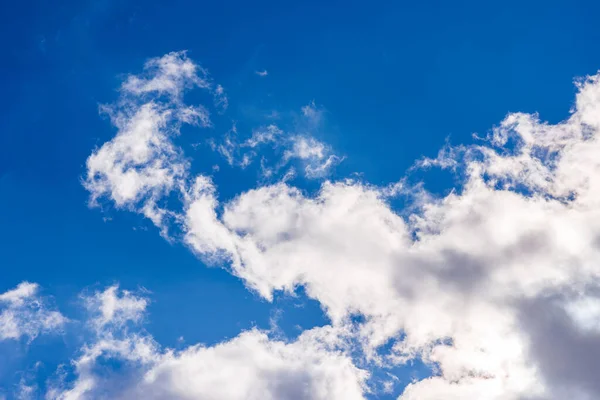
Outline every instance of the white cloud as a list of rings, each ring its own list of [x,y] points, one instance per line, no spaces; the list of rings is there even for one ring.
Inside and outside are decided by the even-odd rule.
[[[37,292],[39,288],[37,284],[27,282],[23,282],[14,289],[8,291],[4,293],[0,294],[0,302],[7,303],[16,306],[22,306],[25,302],[27,300],[33,297]]]
[[[217,106],[221,111],[225,111],[228,107],[229,105],[229,101],[224,89],[219,83],[215,88],[214,93],[214,98],[215,106]]]
[[[592,321],[596,315],[597,282],[599,277],[600,197],[600,77],[594,76],[580,82],[573,114],[565,121],[554,125],[542,122],[536,115],[510,113],[483,144],[445,148],[436,159],[420,163],[454,169],[465,174],[463,185],[439,200],[419,190],[419,210],[404,219],[385,202],[397,188],[379,188],[355,181],[325,182],[317,196],[310,196],[284,182],[241,193],[231,202],[219,204],[213,182],[199,176],[192,187],[185,190],[183,222],[186,243],[199,255],[230,264],[231,271],[264,297],[272,300],[274,291],[293,291],[302,284],[309,296],[321,302],[335,329],[348,325],[351,315],[364,315],[365,323],[358,323],[358,335],[368,356],[386,363],[403,363],[416,357],[436,368],[437,376],[411,383],[399,399],[470,399],[503,400],[576,398],[587,399],[600,397],[600,388],[595,373],[600,367],[600,335]],[[318,143],[305,138],[287,150],[298,159],[328,161],[329,157]],[[391,339],[396,341],[391,355],[378,355],[377,347]],[[302,109],[305,117],[315,121],[315,104]]]
[[[15,390],[13,394],[15,399],[22,400],[30,400],[39,399],[41,396],[40,389],[38,385],[35,381],[35,377],[42,362],[37,362],[33,367],[27,371],[20,371],[21,376],[18,383],[14,386],[16,386]]]
[[[109,196],[118,207],[134,205],[145,197],[156,198],[161,196],[172,188],[185,175],[185,162],[170,141],[165,130],[171,112],[162,109],[158,105],[150,103],[143,106],[132,115],[118,115],[112,119],[119,130],[118,135],[92,154],[87,161],[88,173],[85,187],[91,192],[92,202],[103,196]]]
[[[121,88],[121,98],[117,103],[102,108],[110,117],[113,124],[118,130],[117,135],[92,153],[87,161],[87,174],[84,184],[90,195],[90,204],[97,205],[100,198],[109,198],[118,207],[137,211],[149,218],[166,233],[165,218],[169,213],[158,205],[160,200],[174,189],[180,189],[186,176],[188,164],[180,150],[173,145],[171,138],[179,134],[181,124],[210,126],[208,111],[203,106],[185,106],[182,101],[183,92],[191,87],[211,88],[206,72],[188,59],[184,52],[172,53],[148,61],[142,74],[129,76]],[[219,84],[214,92],[218,99],[224,96],[223,89]]]
[[[566,304],[565,307],[567,313],[574,321],[577,326],[579,326],[585,330],[600,332],[600,298],[595,296],[583,296],[579,299],[574,299]]]
[[[591,303],[600,260],[598,210],[600,163],[597,158],[600,102],[600,84],[595,76],[581,85],[574,114],[566,121],[555,126],[539,122],[535,116],[510,114],[490,138],[490,145],[463,147],[449,153],[461,163],[467,175],[464,187],[442,199],[425,201],[421,214],[414,214],[407,220],[399,217],[385,202],[386,191],[354,182],[325,184],[317,198],[306,197],[297,189],[281,184],[248,191],[226,205],[221,224],[232,233],[224,236],[221,248],[231,253],[233,272],[268,299],[275,290],[293,291],[299,284],[324,306],[335,325],[357,312],[367,317],[361,331],[368,349],[402,333],[405,337],[394,346],[398,362],[415,357],[437,365],[441,375],[410,384],[401,399],[475,398],[484,399],[560,398],[560,393],[581,391],[594,398],[600,391],[584,371],[598,369],[600,360],[591,357],[571,362],[574,377],[561,376],[555,373],[562,358],[550,359],[553,346],[541,346],[555,335],[551,330],[541,330],[538,324],[553,324],[552,320],[536,322],[528,303],[554,294],[575,317],[557,321],[565,325],[574,350],[580,345],[598,343],[600,335],[590,332],[589,315],[596,315]],[[553,312],[555,302],[542,301],[542,312]],[[318,146],[309,150],[302,147],[298,154],[320,154]],[[188,242],[198,250],[193,230],[188,231]],[[509,138],[518,144],[509,151],[502,147]],[[572,303],[573,290],[579,303]]]
[[[240,140],[238,131],[235,123],[232,128],[224,135],[222,142],[218,144],[211,142],[212,149],[222,155],[230,166],[236,166],[243,169],[250,165],[256,157],[258,148],[263,145],[267,144],[271,144],[273,148],[277,147],[280,143],[283,132],[276,125],[270,125],[253,130],[252,135],[248,138],[244,140]]]
[[[222,143],[218,145],[213,143],[213,149],[219,152],[227,161],[229,165],[244,168],[251,164],[258,155],[261,146],[269,145],[281,159],[273,164],[268,162],[265,157],[261,157],[261,166],[263,170],[263,176],[269,178],[277,173],[294,160],[300,161],[304,168],[304,174],[306,178],[322,178],[328,175],[333,167],[342,162],[343,158],[333,154],[331,148],[325,144],[308,135],[289,135],[273,124],[254,130],[250,137],[240,142],[237,131],[235,127],[226,133]]]
[[[217,205],[217,201],[215,197],[215,188],[212,182],[208,177],[200,176],[195,179],[194,184],[186,196],[185,221],[185,229],[187,232],[185,239],[199,255],[213,259],[225,254],[225,258],[228,254],[235,255],[235,240],[230,233],[221,223],[218,219],[215,209]]]
[[[125,290],[119,292],[119,287],[114,285],[101,292],[96,292],[93,296],[84,297],[85,303],[92,316],[91,321],[94,327],[99,330],[108,325],[120,327],[129,321],[138,322],[141,320],[148,304],[147,299],[136,296],[130,292]]]
[[[291,148],[284,153],[284,160],[289,160],[295,158],[302,160],[305,164],[305,176],[308,178],[318,178],[326,176],[329,172],[331,168],[340,163],[343,159],[331,153],[331,149],[323,143],[313,138],[299,135],[291,138]]]
[[[15,339],[26,337],[29,342],[42,333],[57,333],[61,331],[67,320],[60,312],[50,309],[45,299],[39,296],[39,285],[27,282],[22,282],[16,288],[0,294],[0,340]]]
[[[325,145],[313,138],[307,138],[299,136],[294,138],[293,143],[293,147],[289,154],[289,157],[297,157],[304,160],[316,158],[317,159],[321,159],[325,157]]]
[[[228,341],[209,347],[198,345],[190,346],[180,351],[160,348],[151,336],[123,324],[111,325],[101,324],[96,331],[96,338],[82,349],[81,356],[72,362],[76,379],[72,382],[59,382],[46,394],[48,399],[74,400],[93,398],[125,399],[130,398],[161,399],[217,399],[221,400],[264,399],[361,399],[367,374],[353,365],[351,359],[336,347],[337,335],[332,336],[328,329],[317,329],[306,332],[295,341],[289,343],[270,339],[266,333],[258,330],[247,331]],[[135,310],[122,314],[122,321],[127,320],[135,325],[147,301],[128,292],[120,292],[115,286],[87,298],[86,303],[94,322],[100,314],[104,319],[108,313],[112,322],[116,314],[106,310]],[[118,371],[98,367],[103,359],[122,364]]]
[[[303,106],[301,109],[303,115],[310,125],[317,125],[322,122],[323,114],[323,110],[317,107],[314,100],[307,105]]]
[[[212,347],[193,346],[181,352],[167,354],[145,376],[144,382],[136,390],[146,398],[160,399],[164,398],[183,399],[221,399],[225,400],[252,399],[363,399],[363,386],[366,374],[355,367],[349,357],[341,353],[327,350],[309,334],[292,343],[270,340],[266,334],[256,330],[243,333],[231,340]]]
[[[343,157],[333,154],[331,147],[313,137],[307,132],[316,129],[321,122],[323,111],[318,109],[313,102],[301,109],[305,120],[297,126],[298,130],[308,131],[300,134],[285,132],[278,126],[271,124],[254,129],[251,135],[245,139],[241,138],[235,126],[225,134],[221,143],[211,143],[212,148],[223,156],[229,165],[245,168],[251,164],[258,156],[262,146],[267,146],[274,151],[274,161],[269,162],[265,157],[261,157],[261,168],[263,172],[263,177],[268,179],[278,175],[282,169],[294,160],[298,161],[302,164],[305,177],[311,179],[326,177],[336,165],[343,161]]]
[[[72,361],[73,373],[76,377],[74,381],[67,381],[65,374],[58,375],[58,380],[51,383],[45,397],[48,399],[73,400],[93,398],[115,398],[108,394],[130,377],[125,375],[128,371],[124,371],[107,376],[107,371],[103,374],[98,374],[97,363],[104,358],[134,364],[131,373],[135,374],[136,369],[153,362],[157,359],[157,345],[152,338],[134,329],[143,318],[148,301],[144,298],[137,296],[130,292],[118,290],[118,286],[112,286],[101,292],[96,292],[90,296],[83,296],[83,302],[89,313],[92,338],[81,350],[79,357]]]
[[[255,74],[261,77],[266,77],[268,75],[268,71],[267,70],[264,70],[260,71],[255,71]]]
[[[189,59],[185,52],[173,52],[158,58],[153,58],[146,62],[144,68],[144,72],[140,75],[132,75],[122,84],[122,91],[127,95],[140,95],[149,93],[166,94],[172,98],[179,100],[185,89],[196,86],[207,89],[211,87],[207,72]],[[217,91],[221,88],[219,84]]]
[[[243,143],[242,142],[242,146],[246,147],[255,148],[263,144],[276,142],[283,135],[283,131],[276,126],[271,124],[261,129],[257,129],[253,131],[252,136]]]

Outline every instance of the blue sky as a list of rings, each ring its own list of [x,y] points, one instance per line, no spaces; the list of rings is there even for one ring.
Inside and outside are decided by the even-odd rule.
[[[59,385],[57,369],[82,355],[84,346],[109,337],[94,328],[94,312],[82,304],[113,285],[131,291],[114,294],[126,311],[128,295],[145,300],[143,323],[124,310],[126,324],[109,322],[111,340],[129,338],[130,322],[157,344],[161,358],[168,347],[181,352],[200,342],[209,347],[236,338],[243,332],[268,332],[269,339],[295,347],[299,335],[322,326],[354,332],[334,335],[360,350],[339,350],[356,366],[372,374],[359,395],[374,399],[399,398],[407,384],[433,375],[452,381],[451,363],[438,353],[424,354],[435,344],[474,340],[471,336],[413,325],[409,316],[389,317],[398,308],[439,307],[383,296],[388,308],[370,304],[358,282],[412,281],[412,270],[399,269],[379,280],[376,270],[384,254],[396,254],[398,232],[390,234],[389,249],[376,247],[387,240],[374,220],[422,216],[427,223],[407,223],[407,231],[440,237],[463,231],[426,214],[426,209],[439,207],[441,215],[455,215],[452,194],[466,200],[472,188],[463,173],[482,159],[488,160],[481,177],[509,212],[533,233],[541,222],[523,218],[538,211],[511,204],[505,193],[537,201],[536,194],[559,201],[565,192],[594,194],[590,188],[562,170],[593,174],[593,149],[571,156],[577,137],[566,146],[556,131],[594,130],[594,95],[575,97],[597,83],[577,88],[573,80],[596,74],[600,66],[598,16],[600,6],[594,2],[390,2],[232,2],[211,3],[174,0],[170,2],[65,1],[4,2],[0,7],[0,30],[3,40],[0,109],[0,293],[8,293],[23,281],[38,283],[44,310],[59,310],[65,319],[56,333],[45,328],[0,341],[0,397],[15,398],[26,380],[34,398],[43,398],[54,386],[67,393],[84,374],[73,370]],[[204,104],[211,116],[208,128],[169,120],[166,128],[181,131],[168,139],[189,164],[178,188],[160,194],[158,207],[178,216],[156,224],[143,212],[149,193],[118,205],[115,194],[118,185],[101,166],[99,177],[89,176],[89,158],[122,131],[100,107],[105,105],[128,120],[143,102],[156,102],[177,114],[186,105]],[[516,384],[504,382],[500,394],[467,388],[455,398],[517,398],[550,393],[600,393],[599,389],[578,376],[552,387],[555,370],[537,356],[533,328],[514,329],[527,306],[512,312],[511,332],[524,332],[525,359],[505,361],[511,374],[525,377],[535,366],[540,372]],[[520,160],[523,170],[510,170],[479,154],[473,132],[484,138],[513,113],[539,114],[540,126],[518,119],[505,125],[517,132],[517,148],[528,141],[527,128],[537,140],[528,154],[543,167]],[[186,199],[197,176],[208,177],[215,194],[216,230],[205,234],[212,238],[226,225],[228,237],[207,252],[204,235],[191,229],[188,208],[202,197]],[[207,88],[187,76],[175,94],[126,84],[132,77],[173,79],[143,65],[172,53],[175,61],[208,71]],[[433,249],[410,251],[445,269],[453,262],[443,257],[455,250],[458,276],[471,275],[471,255],[486,268],[507,262],[475,257],[476,249],[446,242]],[[578,303],[566,294],[593,285],[593,271],[584,277],[548,271],[553,286],[547,292],[566,301],[565,310]],[[299,237],[325,245],[364,249],[366,259],[351,267]],[[345,192],[365,191],[343,224],[335,219],[353,200],[341,200],[340,187],[324,193],[323,188],[352,178]],[[120,384],[96,377],[96,388],[78,398],[101,398]],[[577,243],[559,255],[587,254],[588,260],[596,259],[593,245],[572,235]],[[575,220],[546,205],[542,209],[556,217],[564,232],[580,232]],[[404,337],[421,330],[429,332],[411,342],[412,362],[399,362]],[[532,283],[515,302],[538,305],[543,291]],[[568,168],[538,157],[532,149],[543,149],[573,163]],[[163,398],[214,398],[201,387],[184,395],[166,390]],[[255,147],[248,144],[253,134],[277,128],[279,133]],[[266,258],[253,260],[241,239],[248,234]],[[488,144],[504,158],[517,157],[510,143]],[[109,371],[132,360],[120,354],[106,355]],[[429,389],[413,389],[401,398],[439,398]],[[292,229],[278,220],[290,217],[324,229],[317,232],[299,222]],[[545,264],[517,246],[523,265]],[[296,207],[291,211],[275,200],[261,199],[260,188]],[[447,143],[458,147],[446,158],[435,158]],[[434,168],[414,168],[425,156],[433,159]],[[471,326],[447,310],[441,309],[458,326]],[[286,241],[281,254],[298,253],[298,258],[285,259],[274,246]],[[364,225],[365,238],[344,235]],[[482,304],[509,304],[505,294]],[[371,351],[383,358],[384,367],[365,356]],[[456,344],[457,360],[473,356]],[[593,219],[596,204],[579,205]],[[293,381],[279,398],[295,396]],[[322,284],[330,280],[341,287],[330,291]],[[491,220],[492,203],[481,203]],[[512,248],[500,239],[489,239],[495,245]],[[561,186],[540,186],[540,182],[560,182]],[[365,220],[352,226],[352,214]],[[507,277],[493,283],[511,286]],[[95,206],[89,202],[96,194],[101,201]],[[275,239],[264,235],[280,228]],[[261,389],[241,387],[241,394]],[[341,392],[331,392],[323,398],[339,397]],[[402,191],[389,189],[403,181]],[[369,199],[371,189],[381,204]],[[544,387],[538,394],[531,381]],[[428,292],[415,283],[412,290]],[[397,382],[385,391],[384,382]],[[597,332],[585,334],[598,341]]]

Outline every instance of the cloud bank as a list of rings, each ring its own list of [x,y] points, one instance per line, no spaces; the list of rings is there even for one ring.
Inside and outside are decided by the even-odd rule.
[[[442,199],[421,191],[414,193],[418,207],[406,217],[389,206],[390,189],[355,180],[325,181],[315,196],[283,181],[239,193],[232,201],[220,203],[215,183],[206,175],[190,175],[190,162],[171,140],[183,123],[207,126],[211,123],[204,108],[184,105],[182,92],[197,86],[211,91],[205,73],[182,53],[172,53],[149,62],[141,77],[132,76],[122,85],[122,99],[108,109],[118,134],[89,157],[86,185],[93,204],[102,198],[149,217],[161,230],[170,229],[200,258],[224,267],[244,281],[247,287],[270,301],[276,291],[294,292],[299,286],[320,303],[330,320],[329,336],[348,331],[361,346],[361,354],[323,350],[321,342],[310,339],[319,331],[305,331],[297,343],[274,342],[259,332],[247,332],[213,349],[192,347],[179,354],[158,355],[152,344],[142,357],[133,342],[105,347],[148,366],[135,390],[153,387],[149,392],[161,398],[247,398],[247,392],[258,398],[362,398],[370,390],[363,384],[365,377],[350,361],[405,366],[414,358],[431,366],[434,376],[410,383],[399,396],[400,400],[469,399],[509,400],[574,398],[582,400],[600,398],[600,388],[594,374],[600,366],[598,354],[600,303],[599,290],[600,203],[600,84],[598,75],[577,81],[578,91],[570,118],[555,125],[544,122],[535,114],[511,113],[485,138],[475,144],[443,148],[437,158],[418,161],[418,167],[452,168],[462,179],[462,184]],[[331,160],[310,139],[292,138],[290,152],[303,159]],[[160,207],[160,201],[175,190],[180,207]],[[220,377],[204,376],[211,365],[224,372]],[[311,105],[302,111],[313,120],[319,116]],[[253,143],[270,142],[270,136],[256,136]],[[220,388],[224,392],[206,392],[203,385]],[[260,369],[263,362],[276,370]]]

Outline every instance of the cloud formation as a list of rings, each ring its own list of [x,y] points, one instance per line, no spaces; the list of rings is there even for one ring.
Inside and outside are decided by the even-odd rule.
[[[344,159],[332,153],[331,149],[325,144],[311,137],[299,135],[291,138],[291,144],[290,149],[285,151],[284,156],[285,161],[296,158],[304,162],[305,177],[309,178],[317,178],[327,176],[331,168],[340,163]]]
[[[324,117],[323,111],[312,102],[301,108],[301,113],[291,113],[295,120],[294,127],[286,130],[273,123],[254,128],[248,136],[239,131],[235,123],[219,140],[210,139],[209,143],[212,149],[224,157],[229,166],[245,169],[260,158],[262,177],[270,181],[280,179],[284,180],[295,174],[295,168],[300,167],[303,171],[302,177],[309,179],[325,178],[330,175],[334,167],[343,161],[343,157],[334,154],[333,148],[313,136],[321,127]],[[269,154],[265,156],[265,149]]]
[[[22,282],[16,288],[0,294],[0,340],[7,340],[11,339],[16,340],[23,338],[31,341],[41,334],[56,333],[61,331],[67,320],[61,313],[51,308],[43,297],[39,296],[39,287],[36,283]]]
[[[107,198],[113,201],[116,207],[139,211],[159,226],[166,227],[162,222],[169,212],[159,206],[158,201],[181,185],[186,176],[188,164],[180,149],[173,145],[172,138],[179,135],[182,124],[206,127],[211,124],[208,111],[202,106],[188,106],[183,103],[183,93],[186,89],[197,87],[211,91],[212,86],[205,71],[189,60],[183,51],[148,60],[141,75],[130,75],[121,87],[121,97],[116,104],[101,107],[101,111],[109,115],[112,123],[117,129],[117,135],[91,154],[86,162],[87,170],[84,185],[90,193],[90,204],[97,205],[100,198]],[[223,96],[223,89],[219,84],[214,91],[215,97]]]
[[[211,147],[225,158],[229,165],[244,168],[248,167],[255,159],[259,158],[261,150],[266,147],[273,151],[279,160],[274,163],[268,163],[265,157],[261,156],[262,170],[263,176],[269,178],[274,176],[286,167],[296,162],[304,169],[304,177],[310,179],[323,178],[329,175],[333,167],[342,162],[344,158],[333,154],[331,147],[307,134],[293,134],[287,133],[274,124],[270,124],[253,130],[252,135],[244,140],[240,140],[239,134],[235,125],[225,134],[221,144],[211,142]]]
[[[118,206],[131,206],[163,226],[162,220],[153,216],[159,212],[175,214],[173,225],[182,232],[183,240],[200,257],[223,265],[269,301],[277,291],[294,292],[299,286],[320,303],[330,319],[333,333],[351,325],[367,359],[398,366],[416,358],[433,367],[434,376],[409,384],[399,398],[403,400],[468,399],[507,400],[537,399],[558,400],[566,395],[582,400],[600,397],[600,390],[591,372],[600,368],[600,359],[594,352],[600,338],[597,320],[600,301],[598,295],[600,218],[600,160],[600,88],[599,75],[578,81],[578,92],[571,116],[558,124],[543,123],[536,114],[510,113],[487,138],[474,145],[444,148],[435,159],[422,159],[418,166],[451,168],[463,177],[463,183],[443,199],[418,191],[416,211],[405,217],[391,208],[388,200],[393,191],[354,180],[324,182],[314,197],[284,182],[245,191],[229,202],[219,203],[215,184],[206,176],[187,177],[188,165],[164,132],[175,132],[181,120],[147,106],[145,124],[138,123],[137,113],[122,114],[118,136],[90,157],[86,184],[94,201],[106,195]],[[295,344],[274,345],[258,333],[245,333],[225,345],[233,355],[227,368],[234,368],[239,357],[251,364],[255,353],[285,368],[295,368],[292,376],[305,375],[328,363],[313,354],[319,346],[302,347],[300,365],[289,361],[296,356]],[[285,396],[271,385],[283,378],[264,372],[238,372],[260,385],[264,398],[320,398],[319,386],[289,384]],[[220,351],[193,350],[170,364],[181,377],[203,371],[205,358]],[[287,151],[300,159],[330,162],[319,143],[298,136]],[[157,210],[156,202],[175,186],[180,192],[182,210]],[[181,397],[208,396],[189,381],[179,381],[169,372],[156,382],[169,382],[187,393]],[[350,372],[327,379],[348,379],[348,385],[362,394],[359,376]],[[139,141],[142,151],[137,159],[117,149],[135,149]],[[235,389],[249,390],[241,379],[239,386],[220,396],[236,398]],[[352,398],[352,393],[328,392],[326,398]],[[236,348],[252,342],[250,354],[240,355]],[[312,120],[318,117],[309,105],[303,113]],[[381,353],[382,345],[393,341],[392,352]],[[167,397],[181,395],[156,389]],[[176,83],[153,87],[178,87]],[[177,101],[175,110],[185,107]]]
[[[336,344],[327,338],[331,336],[326,330],[314,330],[289,343],[270,339],[267,333],[255,329],[244,332],[232,339],[210,347],[195,345],[179,351],[161,348],[150,335],[144,332],[138,325],[145,313],[146,299],[113,286],[84,298],[94,332],[93,339],[81,349],[81,354],[72,364],[76,378],[73,382],[58,381],[47,394],[46,398],[68,400],[109,398],[114,399],[142,398],[147,399],[213,399],[217,400],[256,399],[363,399],[363,387],[368,373],[355,367],[349,357],[335,348]],[[103,370],[102,366],[112,362],[121,364],[120,372]]]

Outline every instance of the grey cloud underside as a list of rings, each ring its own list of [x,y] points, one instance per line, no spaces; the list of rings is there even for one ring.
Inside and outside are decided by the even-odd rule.
[[[142,213],[161,228],[179,232],[184,243],[199,256],[225,266],[264,298],[271,299],[275,291],[293,292],[300,284],[320,303],[330,319],[329,336],[345,341],[348,334],[360,343],[365,363],[403,364],[416,357],[436,368],[438,375],[409,384],[399,399],[547,399],[556,400],[569,393],[572,398],[600,398],[600,392],[591,372],[597,367],[596,346],[600,337],[600,306],[595,285],[599,276],[600,198],[600,141],[600,83],[597,75],[580,81],[573,113],[566,121],[553,125],[542,122],[536,115],[512,113],[483,140],[472,146],[445,147],[436,158],[419,160],[418,167],[452,168],[464,177],[462,185],[445,198],[436,198],[422,191],[415,193],[417,210],[405,218],[390,208],[388,200],[394,191],[354,180],[322,183],[320,193],[311,197],[283,181],[238,194],[234,200],[220,205],[214,183],[208,176],[190,176],[187,160],[170,140],[180,124],[199,119],[172,118],[183,108],[181,92],[193,86],[200,86],[186,55],[179,52],[154,61],[150,65],[175,65],[145,78],[143,99],[117,124],[118,136],[90,155],[86,184],[93,200],[108,198],[119,206]],[[282,394],[262,380],[250,389],[281,398],[319,398],[320,385],[310,386],[309,396],[303,383],[312,367],[309,360],[291,375],[281,369],[290,390]],[[367,394],[362,375],[355,371],[342,378],[321,374],[317,380],[327,387],[327,379],[349,379],[356,399]],[[136,119],[159,95],[163,96],[168,87],[167,115],[156,110]],[[298,157],[321,157],[319,145],[307,146],[300,141],[294,149]],[[170,192],[181,198],[181,209],[165,209],[157,204]],[[391,354],[380,354],[380,346],[390,340],[395,341]],[[320,116],[309,106],[302,112],[316,121]],[[362,314],[364,322],[352,322],[351,315]],[[138,95],[125,84],[122,89],[129,96]],[[157,78],[173,81],[149,85]],[[321,345],[308,341],[303,349]],[[195,371],[193,361],[184,370]],[[350,357],[342,345],[341,354]]]
[[[600,394],[600,383],[598,379],[598,372],[600,368],[600,334],[596,332],[586,332],[576,325],[560,305],[565,299],[540,296],[526,301],[519,305],[519,320],[523,330],[529,333],[529,350],[531,358],[536,360],[546,384],[550,387],[554,398],[569,398],[585,400],[598,398]]]

